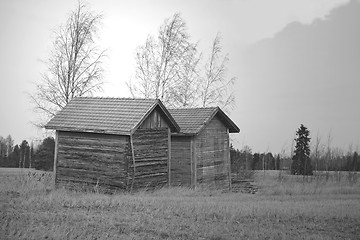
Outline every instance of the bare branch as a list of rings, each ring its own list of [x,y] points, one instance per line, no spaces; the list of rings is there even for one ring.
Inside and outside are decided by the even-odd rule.
[[[49,118],[53,116],[68,103],[74,98],[79,96],[90,95],[99,90],[101,90],[103,69],[101,65],[102,60],[105,56],[105,51],[99,51],[95,45],[95,38],[102,16],[89,11],[85,4],[79,3],[77,9],[71,12],[65,25],[60,27],[57,33],[53,46],[53,50],[47,62],[48,68],[47,73],[43,75],[42,80],[36,86],[36,93],[31,95],[31,99],[35,106],[35,109],[44,114]]]
[[[219,33],[215,38],[212,45],[209,58],[205,65],[204,69],[200,69],[202,53],[198,53],[198,44],[190,42],[190,36],[188,35],[186,25],[178,12],[169,19],[165,19],[164,23],[159,29],[157,39],[149,35],[145,44],[138,47],[135,55],[136,65],[135,78],[128,81],[127,85],[131,93],[135,97],[148,97],[161,99],[169,107],[220,106],[226,111],[233,106],[235,100],[232,90],[236,78],[226,78],[227,68],[227,64],[229,60],[228,55],[222,56],[221,39]]]
[[[227,64],[229,60],[228,55],[221,56],[222,51],[221,42],[221,38],[219,34],[215,38],[213,42],[210,56],[207,63],[205,65],[205,75],[202,79],[201,90],[201,105],[204,107],[208,106],[219,105],[226,110],[234,105],[235,99],[232,90],[236,78],[226,79],[227,68]]]
[[[168,106],[180,106],[187,105],[194,102],[195,96],[191,96],[195,91],[194,83],[197,77],[196,71],[200,56],[197,52],[197,44],[190,43],[190,38],[187,32],[186,25],[179,13],[175,13],[171,19],[166,19],[163,25],[159,28],[158,37],[156,38],[149,36],[144,45],[138,47],[135,58],[136,60],[136,69],[135,80],[127,84],[133,96],[159,98]]]

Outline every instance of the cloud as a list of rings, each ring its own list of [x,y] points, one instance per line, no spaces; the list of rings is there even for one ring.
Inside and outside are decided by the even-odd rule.
[[[351,135],[345,139],[355,138],[360,135],[358,123],[360,119],[360,111],[356,110],[360,102],[360,2],[354,0],[333,10],[323,19],[314,20],[311,24],[305,24],[294,22],[289,24],[272,38],[263,40],[251,46],[247,51],[244,58],[244,78],[250,85],[249,90],[256,96],[251,103],[260,112],[278,116],[271,122],[267,122],[277,129],[290,124],[298,124],[302,122],[307,122],[316,128],[337,128]]]

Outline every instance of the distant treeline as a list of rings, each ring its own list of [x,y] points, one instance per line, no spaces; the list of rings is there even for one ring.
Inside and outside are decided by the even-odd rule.
[[[230,152],[231,166],[232,172],[238,172],[244,170],[290,170],[292,161],[292,158],[289,156],[284,156],[284,154],[274,154],[270,152],[264,153],[253,153],[250,147],[246,146],[240,150],[234,148],[231,144],[230,148]],[[314,171],[360,171],[360,157],[356,151],[344,153],[338,149],[330,149],[327,151],[325,151],[320,154],[312,154],[311,158],[311,162]]]
[[[54,155],[55,143],[54,138],[50,137],[46,138],[38,145],[29,144],[25,139],[21,143],[14,146],[14,142],[11,136],[9,134],[6,138],[0,137],[0,167],[23,168],[34,168],[39,170],[52,171]],[[284,156],[284,154],[274,154],[270,152],[264,153],[253,153],[250,147],[246,146],[240,150],[234,148],[232,144],[230,147],[230,155],[232,172],[238,172],[242,170],[290,170],[292,161],[290,156]],[[356,151],[349,151],[348,153],[344,153],[338,149],[328,149],[325,151],[312,151],[314,152],[311,157],[311,162],[314,171],[360,171],[360,157]]]
[[[29,145],[28,141],[24,140],[19,144],[14,145],[14,142],[10,134],[6,138],[0,137],[0,167],[19,168],[34,168],[39,170],[52,171],[53,165],[55,143],[52,137],[45,138],[39,145],[35,146],[32,142]]]

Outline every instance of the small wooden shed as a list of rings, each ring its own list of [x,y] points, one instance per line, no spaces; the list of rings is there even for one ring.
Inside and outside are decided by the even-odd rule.
[[[170,109],[168,110],[180,127],[180,132],[173,132],[171,139],[171,181],[172,185],[179,185],[186,186],[225,189],[231,188],[230,172],[231,174],[230,164],[229,133],[237,133],[241,131],[234,122],[218,107],[210,108],[195,108]]]
[[[145,99],[102,98],[82,97],[73,100],[52,119],[46,124],[45,128],[56,130],[54,169],[56,186],[65,186],[69,188],[83,188],[98,186],[109,190],[118,189],[126,189],[162,186],[170,183],[171,139],[171,133],[179,132],[180,128],[160,100]]]

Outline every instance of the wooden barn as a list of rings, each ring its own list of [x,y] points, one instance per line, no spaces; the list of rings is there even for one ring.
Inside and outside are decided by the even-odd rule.
[[[106,98],[80,97],[73,100],[52,119],[48,122],[45,128],[56,130],[54,168],[56,187],[63,186],[70,189],[99,187],[111,191],[118,189],[134,189],[160,187],[166,185],[196,187],[202,186],[227,189],[231,187],[230,172],[229,133],[235,133],[240,131],[233,121],[219,108],[166,109],[160,100],[148,99]]]
[[[76,188],[91,188],[99,186],[108,190],[142,188],[158,186],[163,186],[169,183],[171,152],[171,133],[179,132],[179,127],[160,100],[142,99],[96,98],[81,97],[73,100],[51,120],[47,124],[44,128],[56,130],[54,169],[56,186],[64,186],[71,189]]]
[[[177,185],[197,187],[201,187],[223,189],[231,188],[231,184],[230,173],[231,173],[230,164],[229,133],[237,133],[241,131],[232,120],[217,106],[212,108],[199,108],[177,109],[169,109],[169,111],[180,127],[180,132],[173,132],[171,142],[171,182],[173,186]]]

